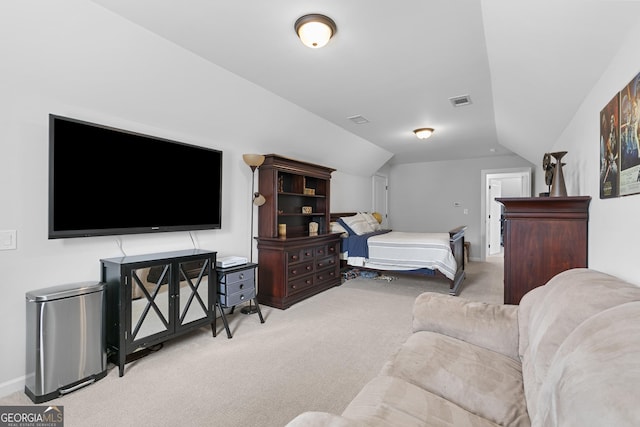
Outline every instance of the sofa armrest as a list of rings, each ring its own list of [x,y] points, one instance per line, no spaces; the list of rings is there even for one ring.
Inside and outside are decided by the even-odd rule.
[[[519,335],[517,314],[518,306],[514,305],[503,305],[472,301],[459,297],[429,292],[425,292],[416,298],[413,310],[413,332],[428,331],[440,333],[505,355],[519,361],[518,352]]]
[[[287,424],[286,427],[327,427],[325,426],[334,427],[366,427],[366,424],[337,415],[324,412],[312,411],[308,411],[299,415]]]

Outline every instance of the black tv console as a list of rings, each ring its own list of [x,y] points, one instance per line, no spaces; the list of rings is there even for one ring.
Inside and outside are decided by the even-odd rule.
[[[215,338],[215,306],[219,308],[228,337],[232,336],[217,293],[217,284],[215,266],[217,252],[196,249],[189,250],[101,259],[101,281],[105,283],[106,309],[106,339],[108,356],[111,361],[119,366],[119,375],[123,376],[126,362],[137,359],[140,352],[162,342],[205,325],[210,325]]]

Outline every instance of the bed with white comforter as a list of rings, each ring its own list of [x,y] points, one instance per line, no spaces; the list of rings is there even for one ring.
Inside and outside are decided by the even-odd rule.
[[[365,212],[350,215],[340,214],[333,214],[332,219],[337,220],[331,224],[334,232],[343,230],[342,258],[350,266],[359,268],[386,271],[404,271],[421,272],[433,275],[435,271],[450,280],[450,294],[457,295],[459,291],[459,287],[464,277],[464,233],[466,226],[458,227],[448,232],[406,232],[377,229]],[[339,217],[335,215],[344,215]]]

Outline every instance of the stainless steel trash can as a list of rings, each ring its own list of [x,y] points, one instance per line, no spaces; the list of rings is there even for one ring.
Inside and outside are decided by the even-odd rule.
[[[104,283],[82,282],[56,286],[37,290],[26,293],[26,369],[25,392],[34,403],[40,403],[70,392],[103,378],[106,374],[106,356],[104,319],[105,315]]]

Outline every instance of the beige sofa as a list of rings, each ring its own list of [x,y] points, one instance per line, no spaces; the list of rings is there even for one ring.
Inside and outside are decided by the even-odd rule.
[[[519,306],[486,304],[435,293],[424,293],[417,298],[414,305],[413,333],[382,369],[378,376],[371,380],[349,404],[341,415],[307,411],[291,421],[288,426],[514,426],[640,426],[640,288],[594,270],[575,269],[561,273],[542,286],[526,294]]]

